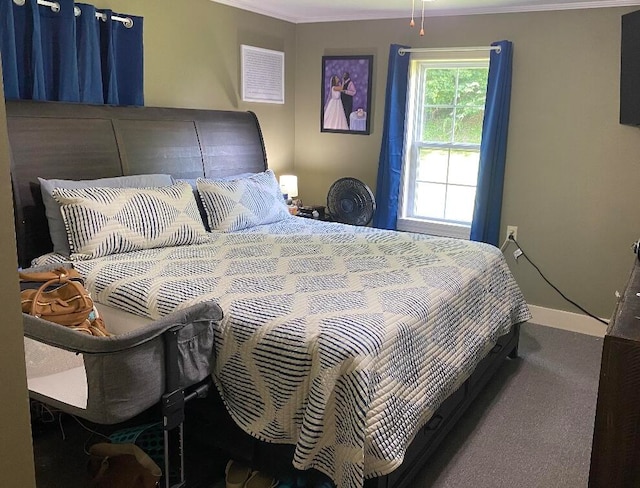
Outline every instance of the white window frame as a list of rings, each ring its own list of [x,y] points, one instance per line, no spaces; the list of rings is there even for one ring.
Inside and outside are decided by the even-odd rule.
[[[410,67],[405,130],[405,141],[397,223],[398,230],[448,237],[453,237],[469,240],[471,224],[414,217],[408,216],[407,207],[413,204],[413,183],[419,148],[423,147],[438,148],[475,149],[479,151],[480,145],[423,143],[418,141],[415,132],[420,127],[420,120],[422,116],[422,99],[417,94],[423,95],[424,91],[419,89],[424,83],[421,67],[458,68],[470,67],[489,68],[489,58],[485,56],[477,59],[454,59],[440,60],[417,57],[411,60]]]

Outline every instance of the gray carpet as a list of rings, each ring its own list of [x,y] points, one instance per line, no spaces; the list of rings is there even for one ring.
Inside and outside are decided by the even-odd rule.
[[[522,330],[520,341],[520,358],[506,363],[496,374],[486,389],[473,404],[420,474],[414,486],[421,488],[490,488],[513,487],[526,488],[543,487],[582,488],[587,486],[601,355],[603,340],[599,338],[526,323]]]
[[[522,329],[520,343],[520,359],[506,361],[423,469],[411,488],[513,488],[584,488],[587,484],[602,343],[602,339],[535,325],[525,325]],[[33,439],[38,488],[86,487],[86,457],[83,452],[83,444],[88,441],[87,433],[67,417],[64,422],[67,439],[63,442],[56,422]]]

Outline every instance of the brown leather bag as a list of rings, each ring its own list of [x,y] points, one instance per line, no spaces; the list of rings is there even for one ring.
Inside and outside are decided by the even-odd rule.
[[[21,287],[28,287],[21,291],[22,312],[92,335],[103,337],[108,335],[103,322],[98,316],[94,308],[94,304],[88,292],[84,287],[82,279],[76,270],[61,268],[45,272],[27,273],[19,272]],[[27,288],[34,285],[36,288]]]
[[[121,444],[100,443],[92,445],[89,449],[90,456],[88,468],[91,479],[90,487],[95,488],[152,488],[158,486],[162,473],[160,468],[144,451],[134,444]]]

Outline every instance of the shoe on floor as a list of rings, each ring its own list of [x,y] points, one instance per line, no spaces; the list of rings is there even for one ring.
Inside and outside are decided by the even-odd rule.
[[[297,488],[297,484],[293,477],[289,475],[285,475],[284,477],[279,478],[279,481],[278,488]]]
[[[225,470],[225,476],[226,488],[243,488],[251,475],[251,469],[244,465],[233,460],[230,460],[227,464]]]
[[[247,480],[244,485],[244,488],[273,488],[278,485],[278,481],[269,475],[258,471],[254,471]]]

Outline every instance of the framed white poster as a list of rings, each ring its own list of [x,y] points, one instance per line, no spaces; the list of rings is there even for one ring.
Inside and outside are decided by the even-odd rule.
[[[242,86],[242,100],[248,102],[255,102],[284,104],[284,87],[285,83],[284,58],[284,52],[270,50],[241,44]]]

